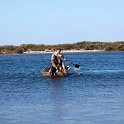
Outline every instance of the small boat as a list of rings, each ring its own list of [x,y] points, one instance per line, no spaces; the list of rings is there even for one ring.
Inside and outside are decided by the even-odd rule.
[[[51,71],[51,67],[44,68],[42,71],[42,75],[46,77],[63,77],[68,75],[69,67],[70,66],[66,66],[66,70],[57,70],[56,74],[52,76],[51,73],[50,69]]]

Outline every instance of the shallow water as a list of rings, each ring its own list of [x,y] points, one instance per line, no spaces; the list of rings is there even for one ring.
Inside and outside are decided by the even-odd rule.
[[[51,54],[20,55],[0,55],[0,124],[63,124],[123,124],[124,122],[124,52],[100,52],[96,53],[77,53],[63,54],[69,60],[65,64],[70,66],[70,71],[68,77],[58,78],[46,78],[41,75],[41,70],[45,67],[50,66],[50,58]],[[74,65],[70,64],[71,62],[77,64],[81,65],[79,69],[75,68]]]

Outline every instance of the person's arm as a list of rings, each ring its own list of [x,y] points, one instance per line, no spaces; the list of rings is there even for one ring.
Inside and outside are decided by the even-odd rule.
[[[66,61],[66,59],[62,54],[61,57],[62,61]]]
[[[53,67],[57,68],[57,67],[54,60],[51,60],[51,63]]]
[[[51,57],[51,62],[52,66],[56,68],[57,70],[57,67],[55,61],[55,55],[53,53]]]

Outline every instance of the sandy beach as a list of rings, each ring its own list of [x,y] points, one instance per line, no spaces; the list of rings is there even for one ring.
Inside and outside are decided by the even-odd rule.
[[[86,50],[80,49],[82,50],[62,50],[62,53],[72,53],[85,52],[102,52],[104,50]],[[41,54],[52,53],[54,52],[49,51],[45,50],[47,51],[29,51],[23,53],[25,54]]]

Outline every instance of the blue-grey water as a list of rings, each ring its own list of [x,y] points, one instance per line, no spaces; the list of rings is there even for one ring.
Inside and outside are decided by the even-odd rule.
[[[7,55],[0,55],[0,124],[124,124],[124,52],[97,52],[95,53],[72,53],[64,54],[65,58],[67,58],[66,65],[70,65],[70,71],[68,76],[60,78],[46,78],[41,75],[41,70],[45,67],[50,66],[50,58],[51,54],[41,54]],[[74,65],[70,64],[71,62],[75,64],[81,64],[80,69],[75,68]]]

